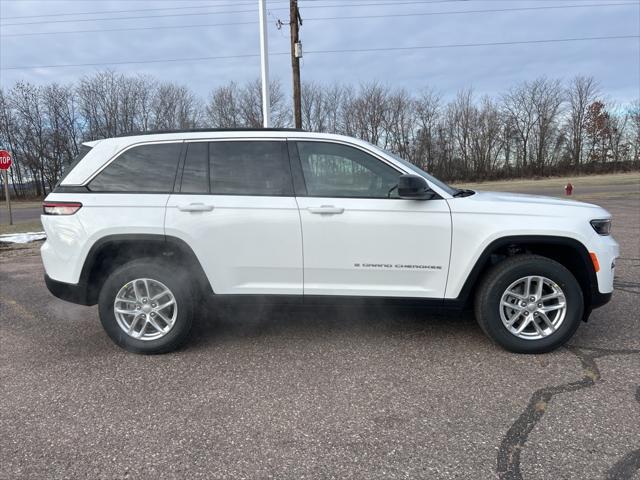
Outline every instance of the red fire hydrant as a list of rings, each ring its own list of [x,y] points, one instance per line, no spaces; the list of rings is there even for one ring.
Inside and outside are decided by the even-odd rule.
[[[569,181],[569,184],[568,182],[564,188],[565,190],[565,194],[568,196],[572,195],[573,187],[573,186]]]

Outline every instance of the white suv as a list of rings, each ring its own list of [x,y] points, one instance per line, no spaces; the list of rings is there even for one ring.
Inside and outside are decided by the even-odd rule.
[[[596,205],[545,197],[460,190],[446,185],[406,161],[369,143],[348,137],[291,130],[210,130],[146,134],[85,142],[82,153],[44,203],[42,221],[48,237],[41,250],[49,290],[60,298],[85,305],[99,304],[100,321],[115,343],[133,352],[148,353],[170,352],[184,342],[206,296],[298,298],[302,302],[320,298],[345,301],[354,298],[420,301],[431,307],[460,309],[473,305],[479,324],[488,336],[511,352],[548,352],[566,342],[592,310],[611,299],[618,245],[610,235],[611,214]]]

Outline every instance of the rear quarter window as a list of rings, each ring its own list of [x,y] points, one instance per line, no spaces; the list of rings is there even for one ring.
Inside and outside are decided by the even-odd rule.
[[[95,192],[170,193],[173,188],[181,150],[183,143],[162,143],[136,146],[122,153],[94,178],[89,184],[89,190]]]
[[[74,160],[64,168],[63,173],[58,182],[56,186],[59,186],[62,182],[69,174],[79,163],[92,149],[92,147],[85,145],[81,145],[78,150],[78,153]]]

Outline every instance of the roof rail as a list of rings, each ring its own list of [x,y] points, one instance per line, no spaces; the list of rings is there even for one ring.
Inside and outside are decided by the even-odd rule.
[[[259,128],[242,127],[238,128],[206,128],[184,129],[161,130],[143,131],[132,131],[116,135],[115,137],[123,137],[143,135],[163,134],[186,133],[218,132],[240,132],[263,131],[286,132],[286,131],[295,132],[303,132],[306,130],[293,128]]]

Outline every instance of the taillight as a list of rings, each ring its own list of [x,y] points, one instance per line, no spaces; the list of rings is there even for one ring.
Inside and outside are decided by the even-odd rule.
[[[82,206],[82,204],[78,202],[43,202],[43,211],[45,215],[72,215],[76,213]]]

